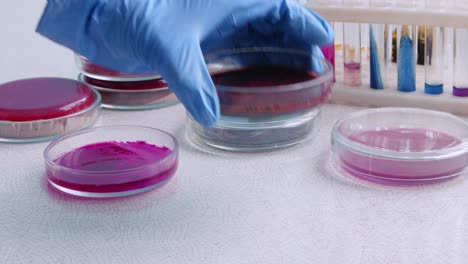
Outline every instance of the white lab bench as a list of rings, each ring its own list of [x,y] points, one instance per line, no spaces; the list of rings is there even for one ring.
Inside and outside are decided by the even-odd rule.
[[[302,145],[280,151],[257,154],[216,154],[203,152],[188,143],[184,135],[185,114],[182,105],[162,109],[136,112],[104,111],[97,125],[127,124],[151,126],[173,133],[181,143],[180,166],[175,177],[163,187],[144,194],[126,198],[106,200],[80,199],[61,194],[48,186],[45,179],[42,153],[47,143],[25,144],[0,144],[0,263],[190,263],[269,263],[303,264],[308,263],[340,264],[383,263],[428,264],[437,263],[450,264],[466,263],[468,256],[468,179],[459,178],[439,185],[413,188],[389,188],[355,182],[338,176],[330,164],[330,130],[335,121],[358,108],[333,105],[325,106],[323,113],[322,128],[315,139]],[[60,76],[76,78],[72,53],[34,34],[34,28],[45,1],[17,0],[0,2],[0,83],[19,78],[41,76]]]

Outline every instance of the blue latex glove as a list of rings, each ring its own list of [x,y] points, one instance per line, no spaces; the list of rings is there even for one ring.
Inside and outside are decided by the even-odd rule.
[[[310,52],[312,57],[321,55],[317,45],[329,44],[333,38],[332,30],[325,21],[313,12],[291,0],[49,0],[36,32],[69,48],[93,62],[114,70],[133,73],[159,72],[168,83],[170,87],[193,117],[205,126],[212,126],[219,118],[219,104],[216,92],[205,63],[203,54],[212,50],[259,46],[297,48]]]

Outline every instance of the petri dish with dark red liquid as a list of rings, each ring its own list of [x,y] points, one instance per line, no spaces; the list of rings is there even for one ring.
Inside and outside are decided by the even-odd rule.
[[[450,114],[435,111],[411,108],[382,108],[360,111],[352,114],[338,122],[334,127],[332,133],[332,140],[335,165],[343,174],[379,184],[392,185],[417,185],[441,182],[464,174],[468,165],[468,123],[462,119]]]
[[[178,142],[173,136],[166,132],[149,127],[129,126],[107,126],[87,129],[72,133],[54,141],[45,149],[44,154],[46,174],[50,184],[59,190],[72,195],[84,197],[99,198],[121,197],[149,191],[165,183],[176,173],[178,165]]]
[[[75,54],[75,61],[77,66],[81,73],[94,79],[112,81],[118,82],[119,81],[140,81],[156,79],[160,79],[162,77],[157,73],[150,73],[138,74],[121,72],[117,71],[101,66],[90,61],[86,58]]]
[[[236,50],[220,51],[209,54],[205,57],[212,79],[217,91],[220,103],[221,115],[219,122],[212,127],[207,128],[200,125],[189,116],[188,133],[193,142],[205,146],[234,151],[260,151],[281,148],[297,144],[310,138],[318,128],[318,119],[320,115],[320,106],[328,101],[333,81],[333,70],[330,64],[324,60],[315,57],[304,51],[291,49],[271,48],[250,48]]]
[[[64,134],[88,127],[94,123],[97,119],[99,114],[101,99],[100,95],[88,86],[80,82],[73,80],[61,78],[33,78],[13,81],[8,83],[0,84],[0,141],[5,142],[30,142],[47,141]]]
[[[176,95],[168,89],[167,83],[162,79],[156,79],[140,81],[108,81],[96,79],[80,74],[79,79],[80,80],[94,89],[99,92],[102,97],[102,107],[110,109],[123,110],[143,110],[166,107],[178,103]]]

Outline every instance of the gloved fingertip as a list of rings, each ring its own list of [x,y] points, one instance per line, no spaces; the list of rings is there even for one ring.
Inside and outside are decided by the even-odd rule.
[[[209,105],[205,105],[201,108],[195,108],[189,107],[188,110],[193,118],[199,123],[205,127],[211,127],[215,125],[219,119],[220,117],[220,113],[219,109],[218,104],[207,104]]]

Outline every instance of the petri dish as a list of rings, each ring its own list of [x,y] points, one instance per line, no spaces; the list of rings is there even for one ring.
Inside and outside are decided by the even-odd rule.
[[[102,107],[110,109],[123,110],[142,110],[166,107],[178,103],[176,95],[168,89],[167,83],[162,79],[157,79],[142,81],[117,82],[94,79],[84,75],[81,75],[77,78],[100,93],[102,97]]]
[[[239,118],[221,117],[220,121],[214,126],[208,128],[201,125],[188,114],[187,135],[192,142],[202,147],[231,151],[246,152],[256,152],[272,150],[284,148],[298,144],[311,138],[319,129],[320,113],[320,108],[315,108],[301,115],[291,118],[286,118],[275,120],[270,118],[263,121],[244,118]]]
[[[312,57],[309,53],[300,50],[276,48],[248,48],[235,50],[219,51],[209,54],[205,57],[212,79],[218,93],[220,103],[221,115],[219,122],[212,127],[206,128],[194,121],[192,117],[188,116],[187,130],[190,139],[205,146],[234,151],[260,151],[281,148],[297,144],[309,138],[317,128],[317,119],[320,115],[320,106],[328,100],[333,82],[333,71],[331,65],[326,61]]]
[[[99,94],[83,83],[73,80],[61,78],[53,78],[46,77],[42,78],[34,78],[18,80],[2,84],[0,84],[0,142],[35,142],[51,140],[63,134],[78,130],[92,125],[97,119],[99,114],[101,99]]]
[[[381,184],[396,185],[416,185],[440,182],[463,174],[468,164],[468,123],[462,119],[450,114],[435,111],[412,108],[380,108],[361,111],[352,114],[336,123],[332,131],[332,141],[335,166],[346,175],[351,176]]]
[[[68,134],[50,143],[44,151],[45,167],[47,177],[50,184],[61,191],[76,196],[96,198],[119,197],[142,193],[153,189],[165,183],[176,173],[178,165],[178,142],[173,136],[166,132],[149,127],[131,126],[107,126],[87,129]]]
[[[152,74],[137,74],[127,73],[115,71],[99,65],[93,63],[86,58],[75,54],[75,61],[77,66],[81,73],[92,78],[101,80],[116,81],[139,81],[156,79],[160,79],[161,77],[158,73]]]

